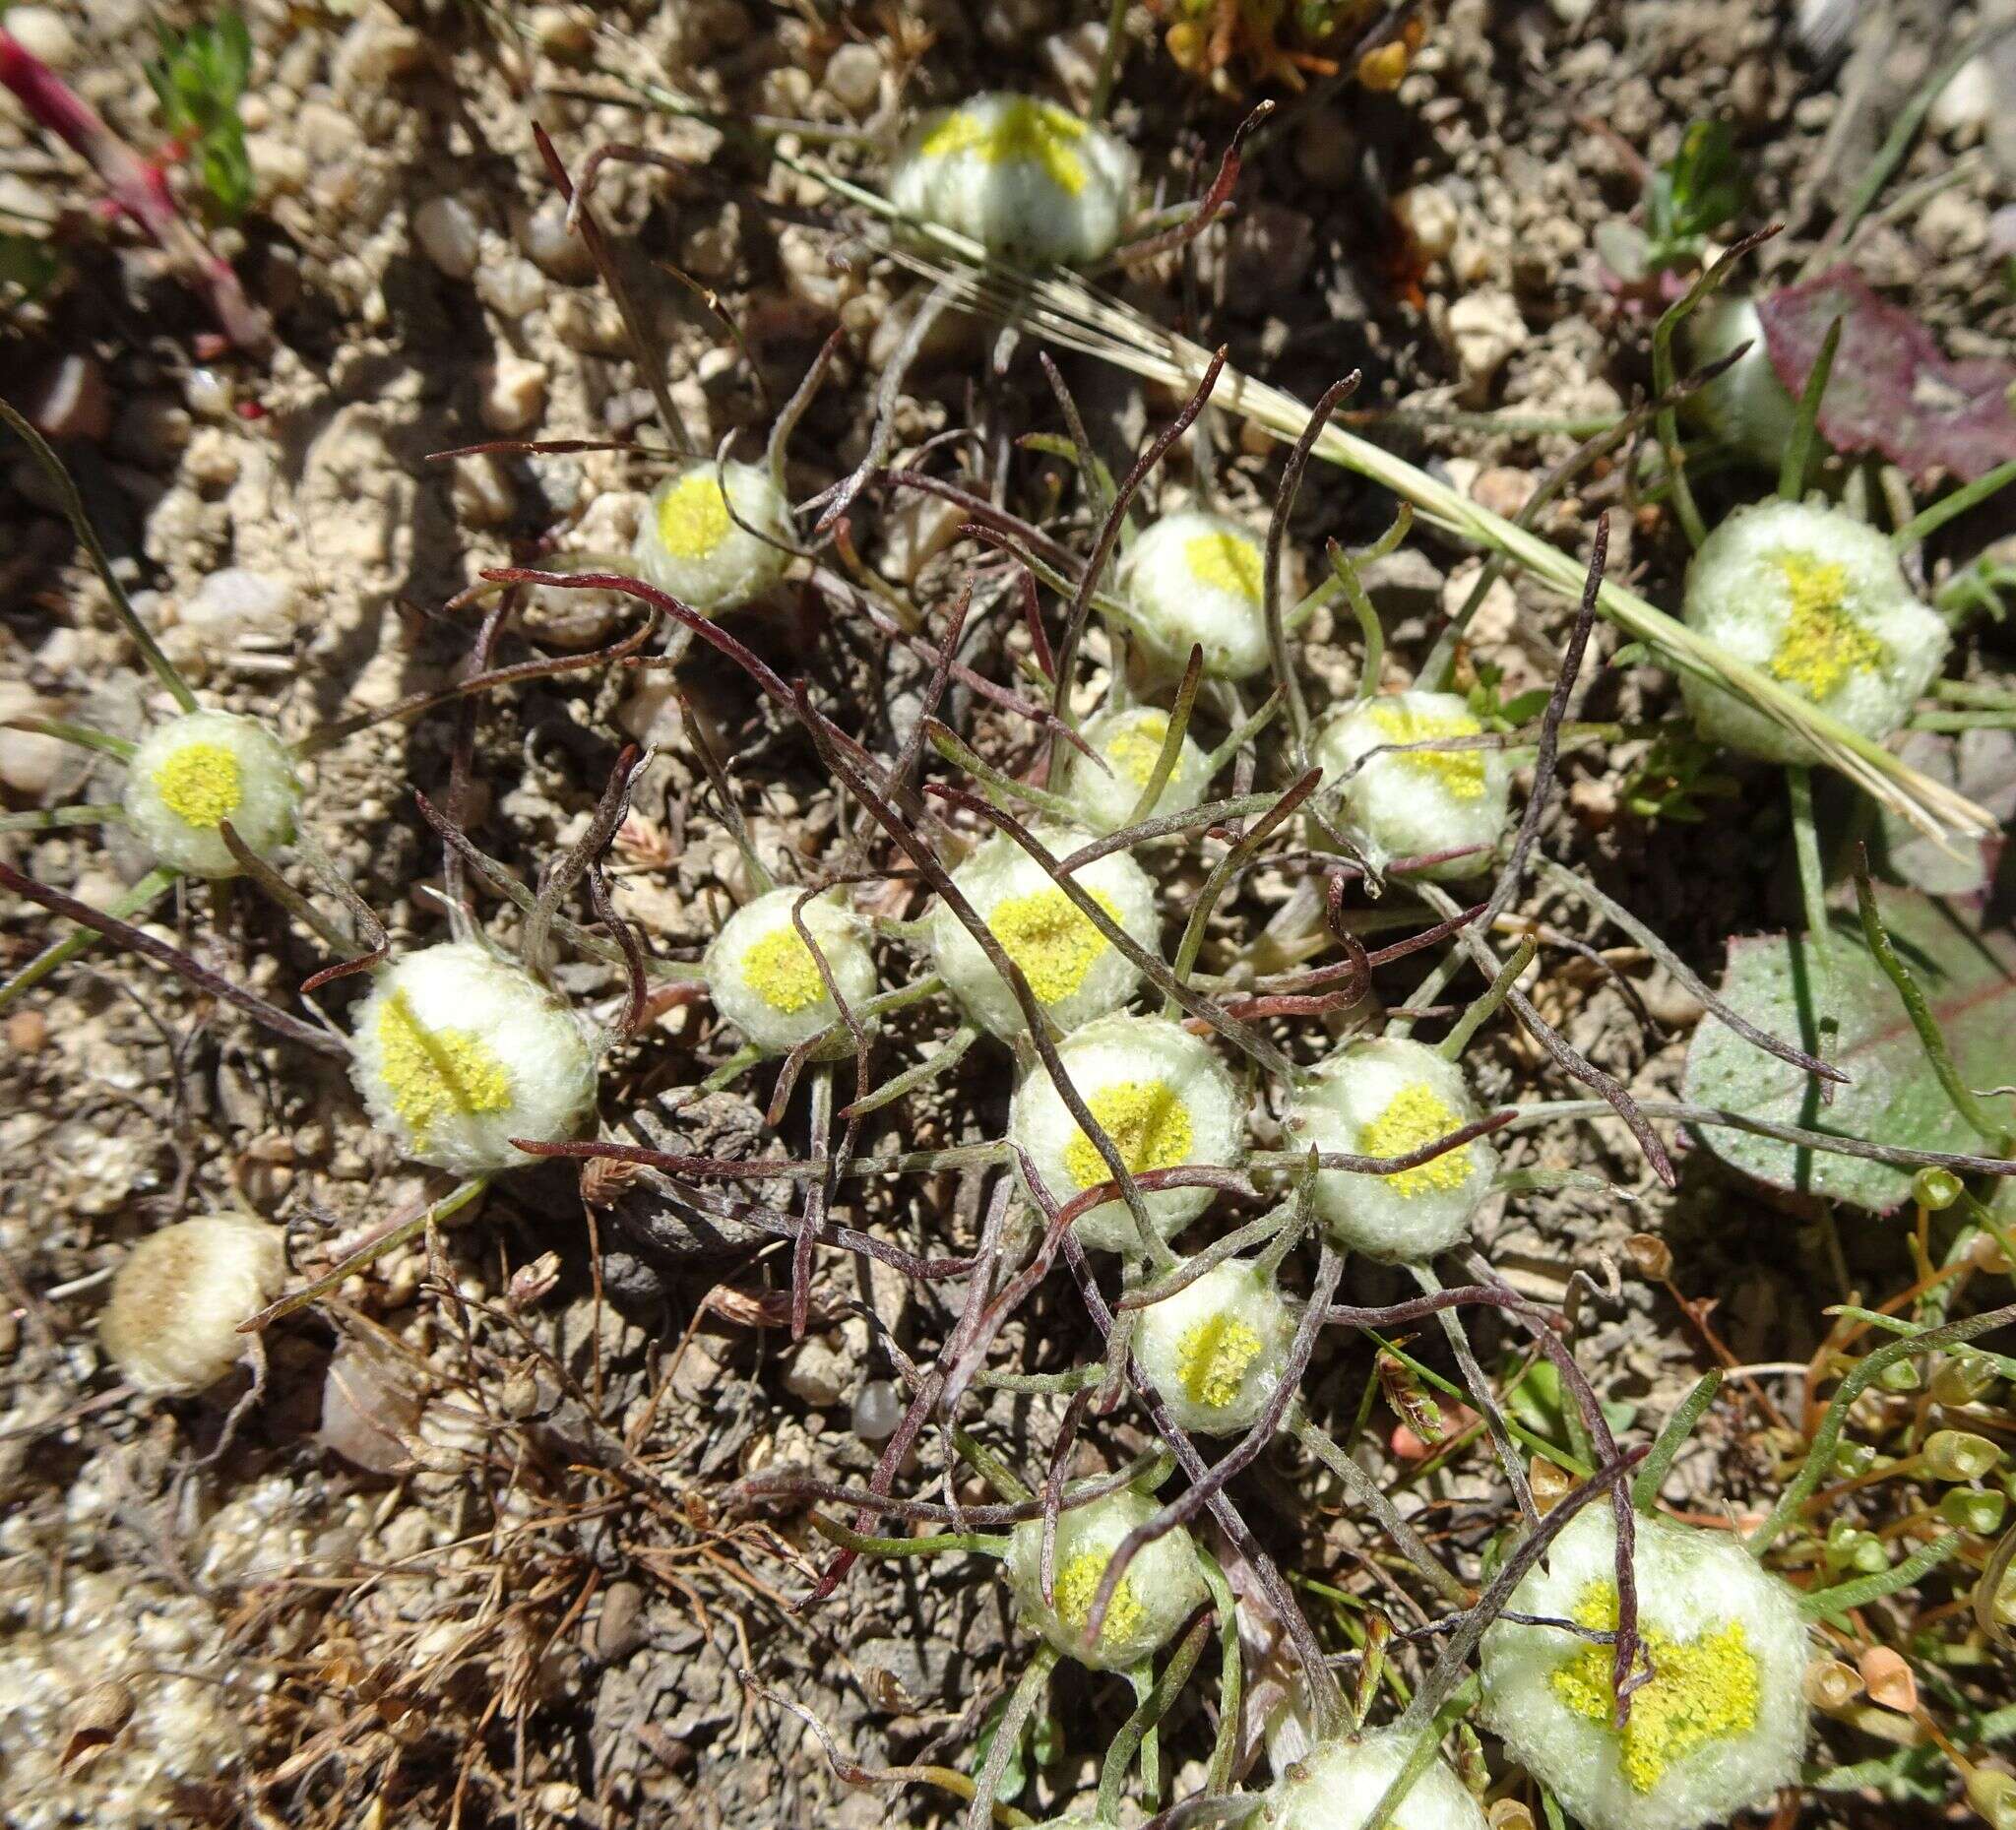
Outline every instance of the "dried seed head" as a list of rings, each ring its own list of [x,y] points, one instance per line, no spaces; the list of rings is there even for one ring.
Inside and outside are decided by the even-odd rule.
[[[136,1245],[119,1267],[97,1326],[104,1351],[128,1382],[146,1394],[183,1396],[202,1391],[226,1375],[242,1358],[248,1340],[237,1328],[277,1296],[285,1277],[284,1238],[280,1230],[240,1215],[221,1215],[189,1220],[158,1231]]]
[[[265,858],[292,837],[301,789],[290,753],[274,733],[253,719],[206,710],[174,718],[149,731],[130,760],[121,803],[134,830],[158,861],[200,878],[224,879],[241,873],[219,829],[227,820],[248,850]]]
[[[803,891],[782,887],[757,898],[731,915],[708,950],[702,967],[716,1007],[752,1044],[771,1054],[785,1053],[841,1021],[840,1012],[792,916]],[[878,983],[865,927],[837,891],[805,902],[801,916],[850,1010],[855,1012],[877,993]],[[851,1049],[851,1040],[845,1032],[834,1045],[836,1053]]]
[[[1950,640],[1945,620],[1916,598],[1884,535],[1840,510],[1776,500],[1737,510],[1709,536],[1689,565],[1682,615],[1691,628],[1865,737],[1880,741],[1896,730],[1942,663]],[[1813,760],[1809,745],[1707,678],[1683,672],[1681,689],[1703,736],[1767,760],[1790,763]]]
[[[1758,1566],[1738,1540],[1652,1516],[1636,1520],[1635,1581],[1640,1630],[1654,1674],[1632,1693],[1628,1727],[1616,1730],[1611,1646],[1555,1627],[1499,1620],[1483,1636],[1480,1655],[1485,1718],[1514,1755],[1589,1830],[1690,1830],[1758,1804],[1796,1777],[1806,1735],[1808,1637],[1794,1591]],[[1578,1513],[1513,1594],[1511,1611],[1575,1621],[1591,1630],[1615,1630],[1618,1612],[1614,1519],[1601,1502]]]
[[[1311,752],[1329,788],[1342,784],[1337,819],[1377,868],[1396,858],[1461,851],[1467,854],[1422,869],[1418,875],[1459,881],[1490,869],[1494,847],[1508,823],[1510,767],[1502,749],[1394,749],[1386,747],[1483,735],[1483,726],[1458,695],[1410,690],[1378,696],[1335,715],[1318,733]]]
[[[1179,1526],[1148,1544],[1131,1561],[1107,1609],[1099,1640],[1088,1657],[1080,1644],[1088,1614],[1110,1558],[1122,1538],[1157,1512],[1154,1500],[1138,1492],[1127,1491],[1063,1511],[1058,1520],[1054,1549],[1054,1606],[1042,1600],[1040,1567],[1041,1520],[1029,1520],[1013,1528],[1007,1558],[1007,1578],[1026,1621],[1061,1652],[1102,1670],[1126,1669],[1162,1647],[1208,1595],[1190,1535]]]
[[[1114,1014],[1076,1030],[1057,1046],[1066,1075],[1133,1175],[1189,1165],[1230,1166],[1242,1152],[1242,1110],[1233,1083],[1207,1042],[1163,1018]],[[1045,1069],[1040,1064],[1028,1070],[1013,1100],[1009,1133],[1060,1206],[1082,1191],[1112,1179],[1107,1164],[1071,1114]],[[1139,1231],[1126,1203],[1117,1199],[1098,1204],[1074,1222],[1074,1231],[1086,1247],[1138,1255]],[[1143,1202],[1161,1236],[1168,1238],[1212,1205],[1214,1190],[1199,1186],[1146,1192]]]
[[[1226,517],[1193,509],[1163,517],[1137,536],[1121,562],[1116,582],[1133,615],[1133,634],[1151,672],[1173,676],[1182,673],[1193,646],[1202,647],[1205,675],[1238,680],[1256,674],[1270,665],[1265,616],[1265,546],[1250,531]]]
[[[990,93],[926,116],[910,135],[891,168],[887,194],[898,210],[969,237],[990,253],[1033,265],[1089,263],[1102,258],[1118,243],[1131,206],[1137,160],[1125,144],[1048,101],[1007,93]]]
[[[1402,1039],[1370,1038],[1347,1043],[1321,1065],[1286,1117],[1297,1147],[1390,1159],[1411,1154],[1475,1121],[1480,1114],[1461,1069],[1424,1044]],[[1464,1238],[1473,1214],[1487,1193],[1498,1160],[1490,1144],[1477,1139],[1408,1168],[1384,1174],[1323,1169],[1315,1179],[1315,1208],[1339,1245],[1390,1262],[1422,1262]]]
[[[1136,805],[1152,779],[1168,732],[1169,714],[1150,706],[1101,714],[1088,722],[1081,735],[1106,761],[1110,775],[1075,751],[1068,751],[1062,790],[1090,828],[1101,833],[1113,831],[1132,822]],[[1148,815],[1185,811],[1200,804],[1210,781],[1209,756],[1184,732],[1171,771]]]
[[[1994,1442],[1981,1434],[1951,1429],[1942,1429],[1932,1433],[1925,1441],[1922,1452],[1926,1470],[1936,1480],[1949,1483],[1964,1483],[1984,1479],[2001,1463],[2001,1451]]]
[[[511,1168],[532,1161],[509,1142],[516,1136],[548,1143],[576,1136],[593,1112],[596,1091],[595,1037],[564,1001],[526,972],[472,941],[426,947],[378,970],[372,991],[358,1009],[351,1040],[352,1075],[373,1122],[414,1160],[467,1175]]]
[[[1249,1262],[1234,1259],[1212,1269],[1183,1289],[1140,1311],[1134,1347],[1140,1365],[1180,1425],[1194,1431],[1221,1435],[1244,1430],[1256,1420],[1279,1386],[1294,1331],[1294,1316],[1270,1278],[1261,1276]]]
[[[789,562],[792,535],[789,508],[767,468],[732,461],[723,465],[709,460],[683,464],[654,489],[640,524],[632,553],[644,578],[709,619],[742,607],[777,582]]]
[[[1406,1765],[1412,1751],[1413,1735],[1391,1727],[1358,1739],[1342,1739],[1321,1744],[1294,1765],[1267,1792],[1263,1819],[1269,1830],[1354,1830],[1370,1822],[1373,1809]],[[1486,1830],[1485,1814],[1452,1768],[1438,1757],[1419,1775],[1395,1812],[1386,1821],[1393,1830]]]
[[[1120,1006],[1133,992],[1140,977],[1134,965],[1119,953],[1040,865],[1007,835],[995,835],[982,844],[954,876],[955,882],[1028,981],[1036,999],[1058,1030],[1066,1033]],[[941,900],[930,913],[930,937],[936,968],[969,1015],[983,1029],[1006,1040],[1022,1034],[1026,1028],[1020,1004],[958,916]],[[1152,953],[1160,940],[1160,919],[1151,879],[1129,855],[1115,852],[1074,873],[1073,881],[1139,945]],[[1048,828],[1036,836],[1053,853],[1066,853],[1085,842],[1085,834]]]

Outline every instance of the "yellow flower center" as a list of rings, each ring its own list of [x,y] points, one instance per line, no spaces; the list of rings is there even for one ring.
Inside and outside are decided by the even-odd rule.
[[[1361,1132],[1358,1141],[1360,1154],[1383,1158],[1403,1157],[1461,1128],[1463,1122],[1458,1113],[1423,1082],[1404,1087]],[[1453,1191],[1463,1186],[1473,1168],[1473,1152],[1466,1144],[1411,1167],[1389,1173],[1383,1178],[1394,1193],[1409,1199],[1429,1191]]]
[[[1195,1133],[1188,1107],[1165,1080],[1115,1082],[1085,1102],[1093,1117],[1109,1138],[1130,1174],[1137,1175],[1188,1163]],[[1105,1163],[1090,1139],[1081,1129],[1064,1151],[1065,1167],[1081,1190],[1112,1179]]]
[[[1191,1402],[1218,1410],[1230,1405],[1238,1396],[1245,1373],[1262,1348],[1261,1337],[1252,1327],[1228,1313],[1216,1314],[1196,1324],[1179,1339],[1177,1351],[1178,1377],[1182,1388]]]
[[[1185,561],[1197,584],[1236,596],[1257,606],[1262,600],[1264,590],[1262,550],[1253,540],[1219,530],[1191,536],[1184,545]]]
[[[1169,721],[1166,715],[1154,714],[1131,723],[1115,733],[1103,746],[1103,754],[1119,773],[1139,789],[1145,789],[1153,776],[1167,734]]]
[[[1831,697],[1853,672],[1874,671],[1889,658],[1885,644],[1858,623],[1847,608],[1847,571],[1842,564],[1817,561],[1807,554],[1789,551],[1777,555],[1776,562],[1785,581],[1790,601],[1785,631],[1769,661],[1770,670],[1778,678],[1802,688],[1817,702]]]
[[[237,811],[241,801],[241,772],[238,758],[230,748],[219,742],[197,740],[182,745],[171,752],[154,771],[153,783],[168,809],[189,826],[214,829]]]
[[[1620,1738],[1621,1763],[1629,1783],[1639,1794],[1651,1793],[1671,1764],[1702,1745],[1745,1734],[1756,1724],[1760,1693],[1759,1669],[1740,1620],[1684,1641],[1648,1629],[1642,1636],[1655,1674],[1632,1694],[1629,1723]],[[1575,1712],[1607,1728],[1614,1718],[1613,1654],[1609,1646],[1589,1643],[1554,1670],[1549,1680],[1556,1694]],[[1618,1609],[1615,1586],[1598,1583],[1586,1589],[1574,1612],[1577,1623],[1594,1630],[1615,1630]]]
[[[1026,162],[1038,164],[1052,183],[1068,196],[1077,197],[1089,180],[1086,164],[1074,148],[1086,133],[1085,123],[1048,101],[1018,97],[1010,101],[992,122],[983,122],[973,110],[955,110],[926,136],[920,150],[926,157],[945,158],[972,153],[988,165]]]
[[[1053,1592],[1057,1617],[1074,1632],[1083,1628],[1110,1556],[1099,1550],[1084,1550],[1071,1558],[1056,1573]],[[1130,1579],[1123,1576],[1110,1599],[1101,1633],[1101,1641],[1123,1641],[1132,1635],[1141,1620],[1143,1609],[1133,1592]]]
[[[825,985],[811,951],[792,926],[774,929],[751,944],[743,956],[741,969],[744,979],[772,1008],[784,1014],[793,1014],[817,1002],[825,993]]]
[[[668,553],[686,560],[702,559],[713,553],[730,532],[733,525],[721,478],[711,467],[691,471],[667,490],[658,505],[657,520],[660,542]]]
[[[421,1024],[403,990],[388,996],[377,1020],[376,1031],[381,1056],[381,1072],[398,1112],[420,1142],[438,1120],[455,1115],[473,1115],[507,1109],[511,1103],[510,1073],[492,1049],[472,1032],[448,1028],[429,1029]]]
[[[1025,977],[1039,1001],[1048,1007],[1076,991],[1108,945],[1103,935],[1059,888],[1049,888],[1002,900],[989,918],[988,926]],[[1111,919],[1119,920],[1119,911],[1105,894],[1094,890],[1091,897]]]
[[[1412,744],[1444,737],[1469,737],[1481,734],[1482,726],[1477,720],[1461,714],[1425,713],[1399,704],[1373,705],[1367,714],[1378,730],[1393,744]],[[1452,798],[1471,801],[1483,796],[1486,779],[1484,753],[1479,750],[1440,751],[1426,749],[1402,751],[1391,759],[1416,771],[1437,777]]]

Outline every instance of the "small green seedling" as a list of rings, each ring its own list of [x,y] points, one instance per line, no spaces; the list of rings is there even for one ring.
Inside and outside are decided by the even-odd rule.
[[[250,69],[251,43],[243,16],[232,8],[212,23],[178,33],[158,26],[161,54],[147,65],[147,77],[158,99],[164,125],[179,150],[192,160],[204,187],[206,213],[217,222],[235,223],[251,203],[253,184],[239,106]]]

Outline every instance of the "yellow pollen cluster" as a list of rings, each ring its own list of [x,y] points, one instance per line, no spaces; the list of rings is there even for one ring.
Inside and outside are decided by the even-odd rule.
[[[988,919],[988,925],[1012,961],[1020,968],[1039,1001],[1048,1007],[1076,991],[1107,946],[1105,938],[1060,889],[1050,888],[1002,900]],[[1092,899],[1117,923],[1120,912],[1104,894],[1094,890]]]
[[[1462,715],[1426,714],[1400,705],[1373,705],[1368,714],[1376,727],[1393,744],[1412,744],[1436,738],[1477,736],[1482,732],[1480,723]],[[1472,800],[1482,797],[1486,787],[1485,755],[1480,750],[1402,750],[1393,759],[1413,769],[1438,778],[1453,799]]]
[[[1167,734],[1168,722],[1166,716],[1142,719],[1122,728],[1104,745],[1103,754],[1124,778],[1132,782],[1136,788],[1145,789],[1153,776]]]
[[[1110,1557],[1098,1550],[1085,1550],[1070,1558],[1055,1575],[1054,1602],[1058,1618],[1069,1628],[1080,1631],[1085,1623]],[[1121,1579],[1108,1603],[1100,1640],[1126,1640],[1140,1623],[1143,1610],[1127,1577]]]
[[[722,482],[712,469],[698,469],[681,478],[661,500],[658,510],[658,531],[662,545],[672,555],[689,561],[710,556],[727,536],[733,526]]]
[[[1054,104],[1019,96],[1010,101],[990,124],[968,110],[954,111],[923,140],[920,151],[927,157],[945,158],[972,153],[990,165],[1023,162],[1038,163],[1051,182],[1068,195],[1076,198],[1087,184],[1088,170],[1073,146],[1085,136],[1085,124]]]
[[[1648,1630],[1642,1635],[1655,1674],[1632,1694],[1630,1719],[1620,1738],[1622,1769],[1635,1791],[1650,1794],[1672,1763],[1705,1744],[1746,1734],[1756,1723],[1760,1691],[1758,1666],[1739,1619],[1685,1641]],[[1610,1646],[1585,1645],[1552,1672],[1550,1682],[1557,1695],[1576,1713],[1608,1727],[1614,1719],[1613,1656]],[[1574,1612],[1577,1623],[1594,1630],[1615,1630],[1618,1609],[1615,1587],[1598,1583],[1586,1589]]]
[[[1187,1163],[1195,1134],[1188,1107],[1166,1081],[1159,1080],[1116,1082],[1086,1101],[1091,1114],[1111,1141],[1130,1174],[1138,1175]],[[1081,1129],[1066,1148],[1063,1161],[1077,1187],[1083,1189],[1111,1180],[1107,1166],[1088,1136]]]
[[[1193,1403],[1222,1409],[1237,1399],[1244,1374],[1262,1348],[1261,1338],[1251,1326],[1228,1314],[1222,1313],[1203,1320],[1184,1333],[1177,1347],[1178,1375],[1184,1392]]]
[[[1262,550],[1252,541],[1231,534],[1216,531],[1191,536],[1185,543],[1184,554],[1190,572],[1199,585],[1239,596],[1255,605],[1262,601],[1264,590]]]
[[[397,1111],[422,1143],[435,1121],[455,1114],[470,1115],[505,1110],[511,1104],[510,1074],[489,1046],[471,1032],[448,1028],[428,1029],[419,1022],[404,992],[395,992],[385,1000],[376,1027],[382,1073]]]
[[[774,1009],[784,1014],[793,1014],[817,1002],[825,993],[825,985],[811,952],[794,928],[788,926],[772,930],[753,943],[743,955],[741,970],[744,979]]]
[[[238,810],[241,799],[241,773],[237,755],[223,744],[197,740],[180,746],[168,755],[154,772],[153,783],[166,807],[189,826],[214,829]]]
[[[1463,1122],[1457,1112],[1423,1082],[1404,1087],[1360,1132],[1358,1143],[1360,1154],[1383,1158],[1403,1157],[1461,1128]],[[1406,1199],[1430,1191],[1452,1191],[1463,1186],[1473,1168],[1473,1149],[1466,1144],[1411,1167],[1392,1172],[1383,1178],[1394,1192]]]
[[[1777,678],[1803,688],[1816,702],[1830,698],[1853,672],[1875,670],[1888,659],[1887,646],[1853,618],[1846,605],[1846,568],[1838,563],[1818,562],[1806,554],[1787,551],[1776,556],[1791,600],[1785,631],[1770,659],[1770,669]]]

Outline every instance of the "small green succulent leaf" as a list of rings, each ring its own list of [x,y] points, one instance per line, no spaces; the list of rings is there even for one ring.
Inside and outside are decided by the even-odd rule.
[[[1735,1010],[1770,1033],[1793,1037],[1852,1077],[1827,1105],[1811,1076],[1755,1048],[1719,1023],[1703,1022],[1690,1044],[1682,1088],[1686,1101],[1870,1143],[1926,1151],[1973,1152],[1981,1143],[1941,1089],[1894,989],[1851,921],[1836,919],[1824,966],[1804,935],[1733,939],[1721,992]],[[1984,1088],[2005,1077],[2016,1008],[2016,935],[2006,921],[1984,930],[1963,911],[1910,891],[1884,888],[1876,893],[1883,925],[1922,990],[1966,1082]],[[1703,1142],[1724,1162],[1773,1186],[1833,1197],[1878,1213],[1895,1208],[1911,1196],[1913,1170],[1720,1127],[1703,1129]]]
[[[1646,192],[1646,216],[1652,265],[1659,266],[1698,249],[1701,240],[1741,212],[1750,200],[1749,176],[1738,159],[1729,127],[1721,121],[1707,120],[1689,125],[1676,156],[1655,172]]]

